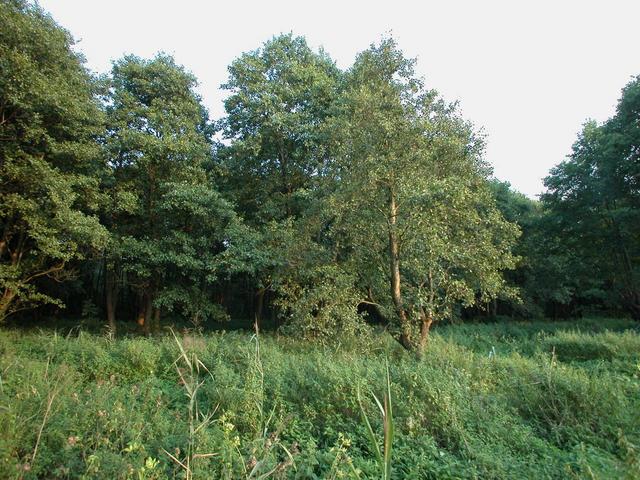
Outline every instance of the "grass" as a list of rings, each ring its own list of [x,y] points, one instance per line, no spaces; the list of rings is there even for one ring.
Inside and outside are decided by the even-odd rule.
[[[422,361],[408,354],[385,335],[328,346],[309,344],[291,338],[238,332],[206,334],[184,333],[153,338],[128,337],[113,339],[76,330],[70,335],[13,329],[0,331],[0,478],[97,478],[130,479],[199,478],[380,478],[451,479],[640,478],[640,337],[637,326],[626,320],[592,318],[573,322],[525,322],[452,325],[435,329],[429,348]]]

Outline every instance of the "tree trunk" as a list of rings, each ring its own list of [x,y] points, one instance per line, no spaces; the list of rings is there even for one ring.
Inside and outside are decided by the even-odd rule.
[[[145,294],[144,311],[144,333],[148,335],[152,332],[153,304],[153,296],[150,291]]]
[[[0,322],[4,320],[8,316],[10,307],[16,295],[14,291],[8,288],[6,288],[3,293],[2,297],[0,299]]]
[[[161,314],[161,309],[157,307],[153,309],[153,330],[157,332],[160,330]]]
[[[401,329],[400,342],[403,347],[410,350],[414,347],[411,337],[411,328],[406,310],[404,309],[401,292],[400,258],[399,253],[400,248],[399,241],[396,230],[397,216],[397,206],[394,192],[390,188],[389,197],[389,219],[388,230],[389,244],[390,266],[390,285],[391,295],[400,324]]]
[[[115,300],[113,292],[110,288],[107,288],[106,295],[106,306],[107,320],[107,324],[111,333],[115,333],[116,331],[115,304]]]
[[[280,169],[282,184],[282,191],[285,196],[285,208],[287,217],[291,217],[292,214],[291,203],[292,188],[290,183],[287,169],[288,159],[286,151],[284,145],[280,139]]]
[[[633,320],[640,321],[640,291],[630,289],[623,294],[623,303],[630,314]]]
[[[612,215],[608,215],[615,232],[617,243],[621,253],[618,257],[622,272],[624,273],[626,288],[622,295],[623,304],[629,312],[633,320],[640,321],[640,290],[636,287],[637,283],[632,261],[626,243],[619,226]],[[606,205],[607,210],[610,210],[609,205]]]
[[[497,309],[498,307],[496,298],[492,299],[487,302],[486,315],[488,318],[497,316]]]
[[[118,291],[117,290],[117,284],[115,280],[115,275],[113,271],[107,267],[105,277],[105,300],[108,326],[111,332],[115,334],[116,330],[116,312]]]
[[[257,298],[257,302],[255,310],[255,323],[258,328],[260,328],[262,322],[264,302],[264,298],[266,290],[265,288],[260,288],[256,294]]]
[[[6,287],[3,292],[2,296],[0,298],[0,322],[4,320],[7,316],[11,314],[11,307],[18,295],[19,290]],[[18,268],[20,264],[24,251],[24,247],[26,235],[24,229],[20,231],[20,232],[16,248],[12,252],[10,255],[10,262],[12,267]],[[6,246],[7,239],[3,237],[3,249],[9,250]],[[6,237],[6,231],[3,235]],[[34,275],[34,277],[39,275]]]
[[[421,324],[420,339],[418,347],[418,354],[421,358],[425,350],[428,342],[430,330],[433,320],[432,315],[422,311],[421,314]]]
[[[145,325],[145,296],[143,292],[139,292],[138,295],[138,312],[136,320],[137,324],[144,329]]]

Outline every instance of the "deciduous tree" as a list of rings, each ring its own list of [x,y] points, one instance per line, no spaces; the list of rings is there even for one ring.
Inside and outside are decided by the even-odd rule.
[[[576,276],[583,279],[580,283],[582,293],[597,290],[607,293],[625,307],[633,318],[640,320],[640,79],[636,78],[624,88],[614,116],[601,126],[592,121],[586,123],[568,159],[553,169],[544,182],[548,190],[543,199],[562,234],[564,251],[575,259],[573,266]],[[598,285],[592,285],[594,280],[598,280]]]
[[[94,215],[101,201],[97,189],[99,173],[102,167],[96,138],[102,133],[102,118],[96,98],[96,84],[83,65],[83,58],[72,51],[73,41],[72,37],[37,6],[20,0],[0,2],[0,199],[0,321],[13,312],[43,303],[62,303],[40,289],[38,281],[48,278],[60,281],[73,273],[67,268],[70,261],[84,257],[90,250],[100,248],[106,240],[106,232]]]
[[[340,214],[334,230],[346,239],[343,254],[359,277],[359,285],[367,295],[366,301],[375,304],[400,326],[400,342],[407,348],[421,351],[425,348],[432,321],[450,317],[455,304],[469,305],[495,297],[507,288],[500,272],[515,265],[511,250],[518,228],[506,222],[496,208],[486,180],[488,170],[481,158],[482,142],[468,123],[461,120],[453,107],[439,100],[435,92],[427,90],[413,72],[413,62],[405,58],[392,39],[387,39],[359,55],[348,75],[347,89],[342,99],[342,112],[336,119],[339,148],[336,176],[339,180],[331,208]]]
[[[213,300],[211,285],[218,279],[221,255],[232,245],[232,229],[238,223],[232,206],[216,192],[210,168],[212,159],[211,127],[206,112],[195,90],[196,80],[169,56],[161,54],[150,60],[129,56],[115,63],[113,69],[111,90],[107,105],[108,121],[108,135],[106,143],[115,180],[112,193],[126,192],[134,197],[129,207],[112,221],[114,237],[110,256],[115,257],[138,295],[138,323],[148,329],[159,322],[160,309],[178,310],[197,321],[221,310]]]

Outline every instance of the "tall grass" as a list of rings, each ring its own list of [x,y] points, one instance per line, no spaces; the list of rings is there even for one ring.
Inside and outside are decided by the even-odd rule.
[[[216,456],[216,452],[198,453],[197,437],[200,432],[212,425],[217,407],[207,412],[201,411],[198,400],[198,392],[205,382],[201,375],[203,372],[213,379],[212,374],[194,352],[187,353],[183,345],[173,331],[171,331],[180,353],[174,364],[187,398],[188,441],[185,456],[181,459],[167,451],[163,449],[166,454],[184,470],[186,480],[191,480],[193,476],[193,465],[195,460],[210,458]]]
[[[388,362],[385,362],[386,383],[383,398],[382,404],[373,392],[372,395],[380,411],[383,425],[383,434],[382,449],[381,449],[362,402],[360,388],[357,389],[357,396],[363,421],[366,426],[370,446],[375,455],[380,471],[380,475],[383,480],[389,480],[391,477],[392,455],[392,450],[394,431],[393,415],[391,397],[391,385]]]
[[[489,479],[638,478],[640,443],[640,337],[634,323],[600,320],[584,322],[463,325],[437,329],[421,362],[406,353],[385,335],[356,343],[343,342],[341,346],[308,344],[291,338],[243,333],[177,334],[163,337],[110,339],[77,331],[67,337],[44,332],[0,331],[0,478],[194,478],[271,478],[275,479],[374,478],[478,478]]]

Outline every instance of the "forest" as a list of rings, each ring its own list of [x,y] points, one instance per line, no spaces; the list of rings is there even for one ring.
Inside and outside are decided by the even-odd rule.
[[[586,120],[570,154],[550,171],[538,199],[531,199],[495,177],[484,155],[485,135],[421,78],[392,35],[380,38],[342,70],[326,51],[311,48],[304,37],[280,33],[229,64],[223,118],[211,118],[197,91],[198,79],[166,52],[147,59],[130,54],[114,61],[108,75],[89,71],[70,34],[39,6],[25,0],[0,1],[0,427],[3,432],[0,478],[636,478],[640,467],[640,78],[632,78],[621,91],[614,115],[603,123]]]

